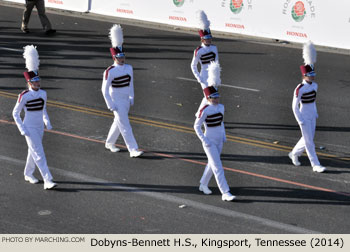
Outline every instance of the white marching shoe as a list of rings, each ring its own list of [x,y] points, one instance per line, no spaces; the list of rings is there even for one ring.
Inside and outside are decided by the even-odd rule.
[[[115,144],[106,143],[105,146],[105,148],[110,150],[112,152],[118,152],[121,150],[114,145]]]
[[[319,165],[315,165],[317,166],[313,166],[313,171],[316,172],[321,173],[325,171],[326,171],[326,167]]]
[[[132,157],[132,158],[141,156],[144,152],[142,151],[137,150],[133,150],[131,151],[130,152],[130,157]]]
[[[44,181],[44,188],[45,190],[49,190],[54,188],[58,185],[57,184],[50,180],[46,180],[48,181]]]
[[[25,181],[26,181],[32,184],[36,184],[40,181],[37,179],[32,175],[29,176],[26,176],[24,177]]]
[[[222,200],[225,201],[232,201],[237,197],[233,195],[229,192],[225,193],[222,195]]]
[[[209,187],[201,184],[200,183],[199,190],[200,191],[207,195],[212,194],[212,191],[208,188]]]
[[[290,159],[291,159],[293,164],[296,166],[300,166],[301,164],[298,159],[298,156],[293,154],[291,151],[288,155]]]

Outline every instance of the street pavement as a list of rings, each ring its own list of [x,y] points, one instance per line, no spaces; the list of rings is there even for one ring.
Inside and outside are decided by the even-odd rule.
[[[350,68],[349,54],[319,47],[316,67],[319,90],[317,96],[318,119],[315,142],[320,162],[329,169],[323,174],[314,173],[306,156],[301,157],[302,166],[294,167],[288,157],[288,153],[301,136],[291,109],[294,88],[301,82],[299,66],[303,63],[301,45],[293,45],[258,39],[217,36],[212,42],[218,46],[222,74],[221,101],[225,106],[225,122],[227,138],[222,155],[226,178],[233,194],[238,198],[233,202],[223,202],[214,179],[209,183],[214,195],[204,195],[198,191],[199,181],[207,160],[199,140],[193,130],[194,116],[202,98],[201,86],[195,81],[190,68],[193,51],[199,44],[199,36],[193,32],[141,25],[118,19],[93,16],[51,11],[48,16],[57,32],[56,36],[46,37],[35,12],[31,17],[28,35],[19,30],[22,11],[21,5],[6,5],[0,2],[0,216],[0,233],[233,233],[350,233],[350,223],[348,216],[350,205],[350,120],[349,116]],[[24,181],[23,172],[28,148],[12,119],[12,111],[18,94],[25,89],[23,47],[29,44],[36,44],[40,57],[41,86],[48,94],[48,111],[53,127],[53,131],[46,131],[43,142],[48,164],[58,186],[56,190],[49,191],[43,190],[43,184],[32,185]],[[106,107],[101,91],[102,73],[112,63],[108,33],[112,24],[119,22],[123,28],[127,63],[134,67],[135,104],[130,111],[130,120],[136,140],[145,153],[141,158],[130,158],[122,138],[118,139],[117,146],[123,150],[115,154],[104,149],[104,142],[113,119],[112,114]],[[36,177],[41,178],[37,170]]]

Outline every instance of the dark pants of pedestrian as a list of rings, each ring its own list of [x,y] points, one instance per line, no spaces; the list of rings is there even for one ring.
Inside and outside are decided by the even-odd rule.
[[[45,13],[45,1],[43,0],[26,0],[25,9],[23,13],[22,24],[22,29],[28,29],[28,24],[32,11],[34,7],[35,6],[38,12],[39,17],[44,30],[49,31],[47,30],[51,30],[51,24]]]

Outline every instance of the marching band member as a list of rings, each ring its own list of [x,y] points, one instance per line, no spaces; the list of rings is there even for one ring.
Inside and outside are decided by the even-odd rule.
[[[112,111],[114,115],[114,120],[107,137],[105,147],[113,152],[117,152],[121,150],[115,146],[116,141],[121,133],[131,157],[138,157],[144,153],[138,149],[138,146],[134,137],[128,116],[129,110],[134,103],[133,69],[131,65],[125,63],[125,54],[122,47],[123,41],[123,32],[120,25],[114,25],[110,30],[110,37],[112,44],[110,51],[114,60],[114,64],[106,69],[103,74],[102,93],[106,102],[108,109]]]
[[[218,102],[220,96],[215,86],[221,85],[220,76],[220,64],[213,62],[209,65],[208,87],[204,88],[204,93],[209,103],[202,108],[201,109],[195,121],[194,126],[195,131],[202,143],[203,147],[208,159],[208,162],[206,166],[200,182],[199,190],[206,194],[211,194],[212,192],[208,187],[209,182],[213,174],[214,174],[217,183],[222,196],[222,201],[231,201],[236,198],[230,193],[230,189],[224,175],[224,171],[220,157],[223,145],[226,140],[225,130],[223,122],[224,110],[224,106]],[[205,133],[203,133],[201,127],[204,123]]]
[[[303,46],[303,56],[305,64],[300,66],[303,80],[302,83],[297,86],[294,92],[292,107],[293,112],[301,130],[302,136],[291,152],[289,153],[289,157],[295,166],[301,166],[298,158],[305,150],[309,159],[314,172],[322,173],[327,169],[320,164],[315,149],[314,138],[316,126],[316,120],[318,116],[316,105],[316,97],[318,86],[316,82],[314,82],[315,77],[314,64],[316,61],[316,50],[313,44],[310,41]]]
[[[24,135],[28,146],[28,152],[27,159],[24,171],[24,180],[34,184],[38,183],[39,181],[33,174],[36,166],[38,167],[44,182],[44,189],[51,189],[57,186],[52,180],[52,176],[49,170],[42,143],[42,140],[44,132],[44,123],[49,131],[52,127],[46,110],[47,96],[46,92],[40,88],[40,78],[38,74],[39,64],[39,56],[36,48],[32,45],[27,45],[24,49],[24,56],[26,63],[27,72],[23,72],[28,85],[28,90],[23,91],[19,96],[13,111],[13,117],[21,134]],[[23,108],[25,112],[25,116],[23,122],[20,115]]]
[[[210,23],[205,12],[201,10],[197,13],[198,17],[200,30],[198,31],[200,36],[201,42],[201,46],[197,47],[194,51],[193,58],[191,64],[191,69],[195,77],[200,84],[203,90],[208,86],[207,78],[208,80],[208,67],[211,61],[215,61],[215,62],[219,63],[218,55],[218,51],[216,46],[212,44],[212,35],[210,29]],[[207,102],[205,95],[200,105],[199,109],[203,107]],[[200,73],[198,70],[198,63],[200,63]],[[198,115],[198,111],[196,115]]]

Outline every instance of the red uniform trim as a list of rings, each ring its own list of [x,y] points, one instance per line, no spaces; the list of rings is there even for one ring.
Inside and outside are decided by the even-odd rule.
[[[20,102],[22,98],[25,93],[29,92],[29,90],[24,90],[19,96],[18,102]]]
[[[204,107],[200,109],[199,117],[197,118],[200,118],[205,108],[206,108],[210,105],[205,105]]]
[[[298,97],[299,91],[304,85],[305,84],[299,84],[296,90],[296,97]]]
[[[106,81],[108,78],[109,71],[113,68],[115,67],[113,65],[111,66],[106,69],[105,78]]]
[[[196,48],[195,51],[195,56],[197,56],[198,51],[203,47],[200,46]]]

